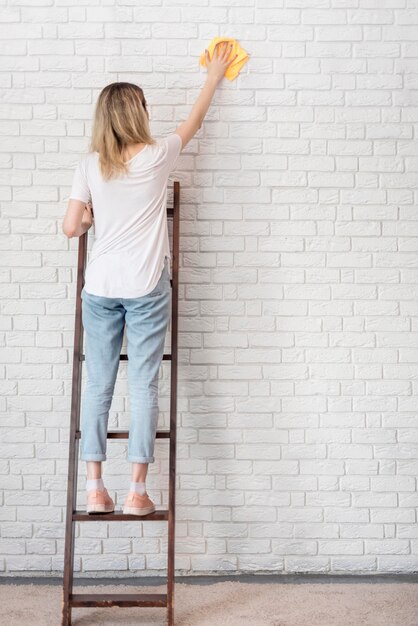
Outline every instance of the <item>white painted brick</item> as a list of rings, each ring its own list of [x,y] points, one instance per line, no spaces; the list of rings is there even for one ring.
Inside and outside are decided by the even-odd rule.
[[[398,538],[390,540],[387,539],[383,540],[365,540],[365,554],[375,554],[379,555],[384,554],[409,554],[409,541],[405,539],[403,540]]]
[[[51,556],[33,555],[29,555],[25,556],[11,556],[7,561],[7,570],[12,573],[13,572],[38,571],[43,572],[52,570],[52,565]]]
[[[329,560],[325,557],[315,556],[309,557],[290,557],[284,559],[284,570],[290,572],[325,572],[329,571]]]
[[[82,571],[86,572],[93,571],[100,571],[127,570],[128,566],[128,560],[126,555],[115,555],[104,555],[86,556],[81,559]]]
[[[397,572],[401,573],[416,572],[417,568],[418,559],[416,555],[409,556],[404,555],[400,556],[379,556],[377,560],[378,560],[379,569],[380,569],[386,572]]]
[[[330,540],[326,541],[320,540],[318,542],[318,552],[325,555],[356,555],[363,554],[363,540],[352,541],[354,540],[347,540],[339,539],[337,540]]]
[[[341,536],[343,538],[357,538],[376,537],[383,538],[383,526],[376,524],[354,524],[351,523],[347,524],[340,524]]]
[[[359,573],[363,572],[366,573],[370,572],[372,573],[377,570],[377,560],[373,557],[368,557],[364,556],[362,557],[340,557],[338,558],[333,556],[331,559],[332,563],[332,569],[336,571],[344,571],[354,573]]]
[[[56,554],[57,550],[56,541],[52,539],[34,539],[26,541],[26,548],[27,554],[52,554],[50,555]]]
[[[198,56],[214,35],[210,24],[228,25],[251,57],[236,82],[222,81],[201,129],[184,152],[173,175],[182,182],[179,327],[177,551],[176,567],[189,571],[371,572],[416,571],[418,548],[416,525],[418,454],[416,361],[418,318],[416,201],[418,149],[414,140],[418,109],[410,97],[416,86],[418,9],[402,0],[305,3],[293,0],[275,8],[270,0],[232,2],[188,7],[186,24],[181,9],[165,0],[145,6],[92,7],[62,6],[51,12],[48,0],[37,0],[36,5],[15,0],[0,16],[0,46],[7,99],[0,104],[2,225],[0,234],[2,299],[0,377],[1,572],[62,572],[74,318],[76,239],[68,242],[59,230],[75,164],[87,147],[94,102],[107,79],[141,83],[151,104],[151,130],[156,136],[172,132],[188,114],[199,93],[206,70],[198,65]],[[75,571],[123,576],[166,568],[166,524],[110,524],[77,524]],[[127,489],[126,444],[109,442],[110,456],[104,478],[120,506]],[[168,465],[161,441],[147,480],[157,503],[167,502]],[[128,426],[126,367],[121,366],[110,417],[111,428]],[[160,417],[168,419],[169,375],[165,372],[160,385]]]
[[[215,572],[224,571],[233,571],[237,569],[237,557],[230,555],[221,556],[211,555],[202,555],[200,556],[191,556],[190,559],[193,571],[217,571]]]
[[[371,520],[375,523],[411,523],[414,519],[414,508],[404,509],[399,509],[393,508],[391,509],[380,509],[372,510],[370,514]]]

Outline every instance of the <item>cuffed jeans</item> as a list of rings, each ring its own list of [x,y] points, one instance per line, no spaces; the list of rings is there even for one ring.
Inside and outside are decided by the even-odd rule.
[[[165,337],[170,315],[170,300],[171,294],[168,257],[165,257],[164,266],[158,283],[150,293],[136,298],[112,298],[93,295],[82,289],[82,318],[85,335],[85,363],[87,370],[87,382],[83,398],[81,417],[81,461],[106,461],[107,430],[109,414],[119,365],[125,325],[126,329],[128,362],[128,383],[130,403],[130,422],[128,446],[128,461],[140,463],[154,463],[154,448],[159,411],[158,402],[158,375],[163,356]]]

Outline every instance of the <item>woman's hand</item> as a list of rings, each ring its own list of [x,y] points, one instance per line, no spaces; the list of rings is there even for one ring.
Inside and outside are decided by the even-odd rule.
[[[86,230],[91,227],[94,219],[94,216],[92,204],[88,202],[85,207],[85,209],[82,220],[82,227],[86,228]]]
[[[227,42],[218,42],[215,47],[212,58],[210,59],[209,51],[205,48],[205,59],[208,72],[208,76],[214,77],[219,82],[223,77],[227,68],[238,55],[237,53],[232,59],[228,60],[230,54],[233,46]]]

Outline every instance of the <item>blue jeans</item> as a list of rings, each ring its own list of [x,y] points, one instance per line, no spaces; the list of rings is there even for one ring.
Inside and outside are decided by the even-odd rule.
[[[83,399],[81,417],[81,461],[106,461],[107,430],[109,414],[118,370],[125,325],[126,321],[128,365],[128,382],[130,401],[130,423],[128,449],[128,460],[137,463],[154,463],[154,448],[159,410],[158,401],[158,375],[163,355],[166,332],[170,316],[171,288],[167,257],[165,257],[164,266],[158,283],[150,293],[136,298],[112,298],[93,295],[82,289],[82,318],[85,335],[85,362],[87,370],[87,383]]]

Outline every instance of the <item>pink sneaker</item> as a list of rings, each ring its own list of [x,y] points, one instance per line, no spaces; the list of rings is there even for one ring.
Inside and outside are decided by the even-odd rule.
[[[114,503],[112,499],[109,495],[106,488],[103,490],[93,490],[87,491],[87,498],[86,496],[87,505],[86,507],[87,513],[108,513],[113,512],[115,507]]]
[[[135,492],[129,492],[125,500],[123,508],[123,513],[126,514],[142,515],[146,515],[155,511],[155,505],[149,497],[147,493],[141,495]]]

